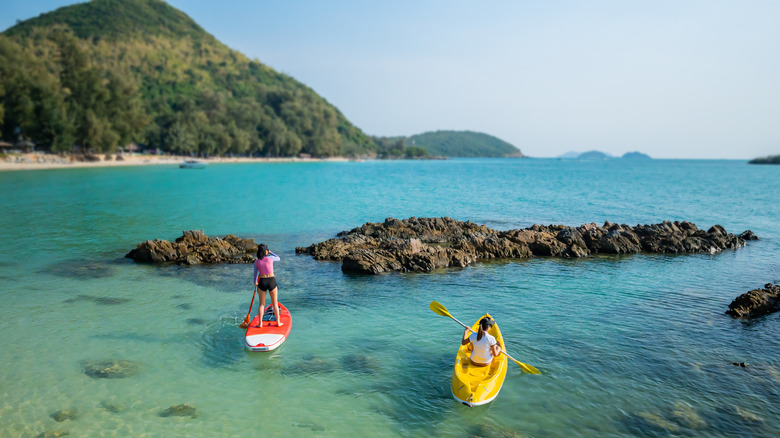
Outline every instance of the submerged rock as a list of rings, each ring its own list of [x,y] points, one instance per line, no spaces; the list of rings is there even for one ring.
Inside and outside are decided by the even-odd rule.
[[[717,224],[705,232],[690,222],[664,222],[659,224],[630,226],[605,222],[602,227],[594,223],[573,227],[561,225],[537,225],[521,230],[498,231],[468,221],[463,222],[450,218],[412,218],[402,220],[387,218],[384,223],[367,223],[358,228],[340,233],[335,238],[306,247],[296,247],[296,253],[313,255],[314,259],[342,261],[342,271],[372,274],[396,271],[426,272],[442,267],[464,267],[481,260],[504,258],[527,258],[537,256],[572,257],[584,257],[595,254],[672,253],[716,253],[728,248],[735,249],[745,245],[745,238],[755,238],[751,231],[742,232],[742,238],[729,233]]]
[[[292,426],[300,428],[304,428],[310,430],[314,432],[323,432],[326,430],[325,427],[320,424],[316,423],[304,423],[294,422],[293,421]]]
[[[702,429],[707,427],[707,423],[701,416],[695,408],[683,401],[677,401],[674,406],[674,409],[672,413],[673,417],[681,424],[692,429]]]
[[[37,272],[69,278],[88,280],[87,279],[105,278],[110,277],[114,274],[114,269],[104,262],[92,261],[86,261],[81,259],[77,260],[71,260],[57,263],[40,270]]]
[[[52,431],[47,431],[40,433],[42,434],[37,435],[38,438],[58,438],[69,435],[69,431],[61,430],[50,430]]]
[[[763,423],[764,419],[750,410],[735,405],[733,406],[734,410],[738,416],[744,420],[755,423]]]
[[[124,298],[108,297],[104,297],[88,295],[81,294],[76,297],[70,298],[63,301],[65,303],[73,303],[81,301],[87,301],[92,302],[99,305],[119,305],[127,303],[131,301],[130,299]]]
[[[180,417],[186,417],[197,418],[198,414],[197,409],[191,405],[185,404],[177,404],[179,405],[174,405],[159,413],[158,415],[161,417],[169,417],[173,416]]]
[[[110,360],[92,360],[84,362],[84,373],[89,376],[95,378],[107,378],[109,379],[124,378],[132,376],[138,369],[137,363],[125,360],[108,359]]]
[[[341,363],[344,369],[349,372],[357,374],[375,374],[381,370],[381,365],[375,358],[361,354],[351,354],[342,358]]]
[[[726,313],[734,317],[748,319],[759,317],[780,310],[780,285],[774,285],[768,282],[763,289],[755,289],[741,295],[732,301]]]
[[[658,429],[668,432],[673,433],[678,431],[679,426],[672,422],[658,415],[652,413],[644,412],[640,412],[637,416],[649,425]]]
[[[122,411],[123,410],[122,406],[116,403],[109,401],[105,400],[101,402],[101,406],[106,410],[109,412],[114,413],[118,413]]]
[[[324,374],[333,372],[336,370],[336,366],[331,363],[315,357],[313,357],[287,367],[282,370],[282,375],[305,375]]]
[[[201,318],[190,318],[186,320],[187,323],[191,325],[204,325],[208,322],[205,319]]]
[[[200,229],[191,231],[184,231],[182,236],[171,242],[163,240],[148,240],[138,244],[136,249],[131,250],[125,257],[133,259],[137,262],[156,263],[174,262],[183,265],[230,263],[250,263],[254,261],[258,245],[251,239],[242,239],[231,234],[222,239],[214,237],[208,237]]]
[[[489,424],[479,424],[469,428],[467,436],[475,438],[521,438],[525,436],[518,431],[511,429],[501,428],[497,426]]]
[[[62,409],[55,412],[50,415],[54,420],[58,422],[62,422],[68,420],[74,420],[78,415],[78,411],[75,409]]]

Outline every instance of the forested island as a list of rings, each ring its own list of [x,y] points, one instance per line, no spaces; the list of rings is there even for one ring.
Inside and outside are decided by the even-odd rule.
[[[521,151],[511,144],[489,134],[467,131],[437,131],[413,135],[406,139],[406,143],[423,148],[432,155],[452,157],[523,157]]]
[[[780,163],[780,155],[774,155],[776,156],[771,156],[760,158],[756,158],[747,162],[750,164],[772,164],[779,165]]]
[[[516,148],[493,137],[477,133],[439,132],[410,137],[371,137],[354,125],[334,106],[302,83],[224,45],[182,12],[159,0],[96,0],[64,7],[17,24],[0,34],[0,141],[32,145],[38,150],[57,152],[85,151],[108,154],[130,145],[163,154],[213,156],[295,157],[302,154],[315,157],[360,156],[384,158],[423,158],[433,156],[463,156],[501,156],[520,153]]]

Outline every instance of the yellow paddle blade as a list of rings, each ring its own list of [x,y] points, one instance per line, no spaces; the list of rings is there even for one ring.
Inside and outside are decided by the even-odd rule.
[[[520,362],[512,357],[505,353],[504,353],[506,356],[520,366],[523,371],[530,374],[541,374],[541,372],[533,366]]]
[[[436,301],[432,301],[429,306],[432,311],[440,315],[445,316],[452,318],[454,318],[452,316],[444,306]]]
[[[523,371],[530,374],[542,374],[539,370],[532,366],[528,364],[517,362],[520,366]]]

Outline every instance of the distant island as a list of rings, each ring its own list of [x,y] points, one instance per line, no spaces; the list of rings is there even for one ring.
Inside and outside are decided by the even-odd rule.
[[[594,150],[595,151],[590,151],[580,154],[577,158],[581,160],[602,160],[612,158],[612,156],[603,152]]]
[[[629,152],[624,154],[621,158],[626,159],[651,159],[653,158],[648,155],[637,151],[635,152]]]
[[[769,156],[761,158],[756,158],[752,160],[749,161],[748,164],[771,164],[780,165],[780,155],[777,155],[773,156]]]
[[[521,151],[513,145],[498,138],[484,133],[465,131],[449,131],[444,130],[413,135],[406,139],[407,144],[423,148],[430,154],[435,156],[458,157],[523,157]]]
[[[593,150],[586,152],[577,152],[573,151],[569,152],[556,157],[562,159],[597,160],[603,160],[617,158],[602,151]],[[653,159],[648,155],[637,151],[635,152],[630,152],[626,153],[620,158],[633,160],[636,159]]]
[[[511,157],[524,157],[520,150],[514,146],[496,137],[483,133],[468,131],[441,130],[433,132],[428,132],[407,137],[400,136],[390,137],[371,137],[381,148],[376,158],[392,158],[401,156],[407,158],[473,157],[492,157],[496,158]]]
[[[0,34],[0,152],[13,153],[36,152],[69,153],[95,161],[118,152],[145,152],[160,155],[212,157],[313,157],[406,158],[523,156],[517,148],[490,135],[475,132],[437,131],[409,137],[386,138],[369,136],[351,122],[334,106],[304,84],[222,44],[183,12],[160,0],[97,0],[66,6],[19,23]]]

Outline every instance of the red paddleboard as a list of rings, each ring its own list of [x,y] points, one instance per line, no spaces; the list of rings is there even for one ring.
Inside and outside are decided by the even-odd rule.
[[[245,340],[246,347],[252,351],[270,351],[276,349],[284,343],[289,335],[292,327],[292,320],[291,315],[286,307],[279,303],[280,318],[283,325],[278,327],[272,306],[268,306],[263,314],[254,317],[246,331]],[[262,323],[260,318],[262,315]]]

